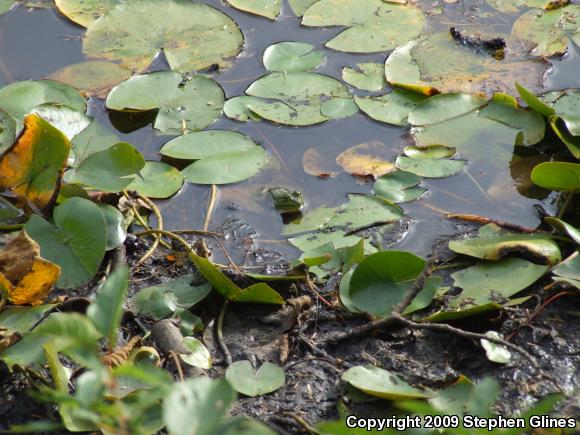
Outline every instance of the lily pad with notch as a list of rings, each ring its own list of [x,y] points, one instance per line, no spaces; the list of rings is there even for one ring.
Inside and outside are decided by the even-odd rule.
[[[263,63],[267,70],[274,72],[288,72],[307,71],[315,69],[323,63],[325,58],[324,53],[320,50],[316,50],[313,44],[297,42],[280,42],[270,46],[264,51],[263,58]]]
[[[225,377],[232,387],[237,391],[249,397],[255,397],[276,391],[284,385],[285,379],[284,371],[276,365],[269,362],[264,362],[256,372],[252,366],[251,361],[237,361],[228,367]]]

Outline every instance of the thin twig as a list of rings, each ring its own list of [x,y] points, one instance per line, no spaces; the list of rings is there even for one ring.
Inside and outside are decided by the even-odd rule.
[[[318,299],[326,305],[331,308],[334,308],[334,306],[320,294],[316,287],[310,278],[309,273],[308,271],[305,275],[304,280],[311,292],[315,294]]]
[[[176,366],[176,367],[180,381],[184,382],[184,375],[182,369],[181,364],[179,360],[179,356],[173,351],[170,351],[170,354]]]
[[[392,314],[399,314],[403,313],[412,302],[415,297],[422,291],[428,278],[430,277],[433,272],[436,261],[436,257],[434,255],[425,265],[422,271],[416,279],[414,284],[412,288],[408,291],[406,293],[403,298],[393,309]]]
[[[217,187],[214,183],[211,187],[209,200],[208,203],[205,221],[204,222],[204,228],[203,226],[204,232],[208,230],[211,219],[215,206],[217,195]]]
[[[334,363],[338,367],[342,366],[348,368],[353,367],[353,365],[345,361],[339,360],[328,353],[319,347],[311,341],[303,334],[299,332],[298,339],[315,355],[323,358]]]
[[[558,213],[557,218],[561,219],[564,215],[566,213],[567,209],[575,195],[575,192],[569,192],[566,197]]]
[[[227,366],[230,366],[233,362],[231,354],[224,340],[223,335],[223,324],[229,301],[226,299],[223,304],[217,319],[215,327],[215,333],[216,339],[225,358]]]
[[[173,233],[178,234],[188,234],[205,235],[215,237],[225,238],[224,234],[219,232],[209,231],[190,229],[186,229],[182,230],[172,230]]]
[[[484,225],[492,223],[496,225],[505,229],[516,231],[524,233],[537,233],[542,231],[536,228],[526,227],[500,220],[493,219],[486,217],[473,214],[452,213],[448,213],[444,216],[448,219],[462,220],[463,221],[472,222]]]
[[[343,235],[348,236],[353,235],[365,230],[385,225],[392,223],[392,221],[377,221],[363,226],[352,229],[344,233],[346,234]]]
[[[245,274],[236,264],[231,257],[223,244],[219,238],[215,237],[214,238],[214,239],[218,244],[222,252],[227,259],[231,266],[236,272],[237,273],[242,276],[245,276]]]
[[[150,207],[157,219],[157,230],[163,230],[163,219],[159,209],[157,207],[150,199],[144,196],[139,195],[138,198]],[[155,251],[161,240],[161,236],[156,236],[153,243],[149,249],[137,262],[134,267],[138,267],[154,254]]]

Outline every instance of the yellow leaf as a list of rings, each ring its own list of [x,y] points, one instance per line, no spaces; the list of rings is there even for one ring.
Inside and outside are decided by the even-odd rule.
[[[37,243],[29,237],[25,231],[22,231],[7,243],[0,251],[0,271],[10,282],[17,282],[31,269],[35,258],[40,255],[40,249]]]
[[[388,160],[393,160],[393,150],[382,143],[378,141],[371,141],[357,145],[346,150],[336,158],[336,162],[343,167],[345,171],[353,175],[362,176],[372,176],[377,178],[394,169],[394,164]]]
[[[37,305],[43,303],[51,289],[58,279],[60,275],[61,270],[59,266],[39,257],[36,257],[30,271],[9,291],[7,295],[10,302],[16,305],[26,305],[24,304]],[[0,281],[2,276],[0,273]]]

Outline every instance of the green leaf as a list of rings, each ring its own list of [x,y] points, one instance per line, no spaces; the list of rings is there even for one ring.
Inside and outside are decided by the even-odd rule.
[[[47,312],[55,308],[55,304],[47,304],[45,305],[38,305],[33,307],[23,306],[10,306],[4,307],[0,313],[0,326],[4,328],[8,334],[15,332],[23,333],[31,328],[45,316]]]
[[[83,51],[88,57],[107,59],[133,70],[142,71],[146,69],[162,48],[171,69],[184,72],[207,68],[214,64],[225,67],[230,64],[229,59],[239,54],[243,41],[243,36],[235,22],[223,13],[207,5],[195,3],[185,0],[168,0],[161,3],[156,0],[132,0],[119,3],[89,27],[84,37]],[[162,94],[159,90],[153,93]]]
[[[236,393],[225,379],[211,379],[203,377],[175,383],[163,403],[163,417],[170,435],[215,435],[224,418],[227,411],[236,398]]]
[[[40,246],[42,257],[61,266],[61,275],[56,285],[61,288],[74,288],[89,281],[95,275],[99,268],[105,253],[107,237],[107,229],[105,220],[98,206],[92,202],[81,198],[70,198],[54,210],[55,227],[37,215],[33,215],[25,226],[26,231]]]
[[[570,237],[580,246],[580,230],[565,222],[559,219],[552,217],[547,217],[543,219],[553,227],[560,232],[566,234]]]
[[[224,100],[224,93],[220,86],[210,78],[198,75],[187,77],[175,71],[159,71],[151,73],[135,76],[113,88],[106,99],[106,107],[112,110],[134,112],[139,112],[159,110],[154,123],[154,128],[165,134],[182,134],[187,130],[201,130],[210,125],[221,116]],[[192,6],[203,6],[192,3],[188,3]]]
[[[110,192],[119,192],[123,190],[135,179],[134,175],[138,173],[145,165],[145,161],[140,152],[131,145],[125,142],[121,142],[103,151],[97,152],[91,155],[82,162],[78,167],[67,174],[66,180],[71,183],[76,183],[84,185],[94,189]]]
[[[452,157],[455,153],[455,149],[453,148],[442,145],[430,145],[425,147],[409,146],[405,147],[403,150],[404,155],[411,158],[420,158],[439,159],[447,157]]]
[[[288,0],[288,2],[295,15],[298,17],[302,16],[307,9],[318,0]]]
[[[243,151],[253,148],[256,144],[251,138],[239,132],[222,130],[212,130],[208,131],[196,132],[180,136],[168,142],[161,148],[160,153],[165,156],[179,159],[196,160],[207,158],[219,154],[231,153]]]
[[[261,100],[259,98],[250,96],[238,96],[229,99],[225,102],[223,110],[225,115],[229,118],[242,122],[245,122],[250,120],[257,121],[262,118],[249,109],[250,104],[260,104]]]
[[[232,302],[249,303],[264,303],[268,304],[281,305],[284,303],[284,299],[278,293],[265,283],[258,283],[241,290],[239,293],[229,296],[229,298]]]
[[[110,148],[121,141],[111,130],[105,127],[94,119],[86,128],[72,139],[72,148],[74,160],[73,166],[77,168],[79,164],[91,155],[98,152],[106,150]]]
[[[34,330],[39,334],[53,338],[58,340],[58,348],[62,349],[70,347],[79,347],[92,350],[96,352],[98,349],[98,341],[102,336],[93,323],[88,317],[77,313],[53,313]]]
[[[553,107],[547,104],[538,98],[537,98],[535,94],[530,91],[523,86],[516,82],[516,87],[519,94],[526,104],[538,113],[547,117],[554,115],[555,111]]]
[[[404,216],[404,212],[400,207],[385,199],[369,195],[350,194],[348,203],[344,206],[340,207],[328,221],[324,225],[325,228],[343,227],[349,229],[362,227],[376,222],[389,223],[396,222]]]
[[[508,298],[531,285],[544,275],[549,267],[541,266],[519,258],[505,258],[495,262],[486,262],[460,271],[452,274],[456,286],[462,288],[463,292],[449,303],[455,308],[467,304],[474,306],[495,302],[499,298]]]
[[[404,171],[394,171],[384,175],[376,181],[373,187],[373,192],[377,195],[395,203],[407,202],[415,200],[428,190],[424,188],[419,188],[415,187],[421,182],[421,178],[412,173]]]
[[[432,398],[428,399],[428,403],[437,410],[447,415],[456,415],[461,416],[466,413],[467,404],[473,391],[473,383],[465,376],[461,375],[453,384],[448,387],[441,390],[437,390],[435,394]]]
[[[277,435],[274,431],[264,424],[246,417],[237,416],[235,417],[229,418],[223,426],[219,428],[218,435]]]
[[[95,21],[111,9],[111,8],[120,3],[120,0],[54,0],[59,11],[72,21],[84,27],[88,27]]]
[[[2,153],[12,145],[15,139],[16,135],[16,123],[14,119],[6,112],[0,108],[0,154]]]
[[[13,83],[0,89],[0,107],[16,120],[17,124],[21,125],[24,116],[34,108],[40,105],[47,104],[63,105],[84,113],[86,106],[85,100],[77,90],[66,84],[50,80],[41,80],[33,81],[29,80]]]
[[[570,39],[578,44],[580,41],[580,5],[568,5],[563,7],[552,10],[544,11],[531,10],[520,16],[513,25],[512,30],[512,34],[526,42],[531,43],[533,47],[532,54],[539,56],[550,56],[556,54],[565,53]]]
[[[180,190],[184,183],[184,176],[174,167],[165,163],[156,161],[146,161],[144,166],[139,172],[135,178],[126,188],[128,191],[137,191],[140,195],[152,198],[169,198]]]
[[[313,27],[350,26],[325,44],[329,48],[340,51],[359,53],[370,53],[381,52],[394,49],[401,44],[419,36],[423,30],[425,18],[422,12],[417,8],[409,6],[384,3],[380,0],[320,0],[305,11],[301,25]]]
[[[386,83],[383,64],[370,62],[372,63],[362,63],[356,64],[356,69],[348,67],[343,68],[342,73],[342,79],[347,83],[359,89],[376,92],[381,90],[385,87]]]
[[[487,236],[458,240],[453,240],[449,242],[449,248],[455,252],[466,255],[487,260],[498,260],[510,254],[515,254],[540,264],[552,265],[560,262],[562,258],[559,246],[550,237],[541,235],[521,234],[512,234],[508,233],[495,236]]]
[[[562,280],[571,284],[579,288],[578,283],[580,283],[580,255],[576,255],[576,256],[568,259],[559,264],[553,272],[556,276],[552,278],[556,281]]]
[[[461,160],[440,159],[420,158],[399,156],[396,160],[395,165],[398,169],[414,173],[415,174],[427,178],[440,178],[452,176],[462,171],[465,165],[465,161]]]
[[[192,337],[185,337],[183,341],[184,347],[191,353],[187,354],[181,353],[180,356],[181,360],[188,364],[192,366],[201,368],[206,369],[210,369],[212,365],[212,361],[211,354],[202,342],[196,338]]]
[[[425,100],[409,113],[409,123],[416,126],[426,125],[439,123],[447,120],[452,119],[476,110],[487,104],[487,100],[480,96],[457,93],[452,93],[448,94],[442,94],[436,95]]]
[[[283,386],[285,382],[285,378],[284,371],[276,365],[269,362],[264,362],[256,372],[249,361],[237,361],[228,367],[225,377],[232,387],[238,392],[250,397],[255,397],[269,393],[277,390]]]
[[[227,0],[227,2],[237,9],[257,15],[263,16],[272,20],[275,20],[278,15],[279,15],[282,3],[282,0]]]
[[[0,3],[0,15],[2,15],[6,13],[15,5],[16,1],[14,0],[1,0]]]
[[[107,227],[107,237],[106,250],[108,251],[117,248],[123,244],[127,236],[124,215],[116,208],[107,204],[98,204],[99,207],[104,216]]]
[[[69,373],[59,360],[58,353],[53,341],[49,341],[44,344],[43,348],[45,356],[50,372],[55,389],[65,394],[69,394],[69,389],[68,385],[69,381]]]
[[[77,111],[66,106],[51,104],[43,104],[32,109],[30,112],[36,114],[54,127],[62,132],[70,140],[88,127],[91,122],[91,118]]]
[[[536,8],[549,9],[554,6],[555,0],[488,0],[488,4],[494,8],[504,13],[511,14],[519,12],[523,8]]]
[[[267,70],[275,72],[287,72],[306,71],[315,69],[323,63],[325,58],[324,53],[320,50],[316,50],[312,44],[296,42],[281,42],[270,46],[264,51],[263,58],[263,63]]]
[[[411,386],[396,373],[372,366],[356,366],[349,369],[342,375],[342,379],[358,389],[370,395],[384,399],[389,400],[422,399],[429,398],[430,394],[420,389]]]
[[[375,120],[389,124],[404,126],[408,126],[408,118],[409,112],[416,108],[418,104],[425,100],[426,96],[411,91],[395,89],[388,94],[376,97],[355,97],[355,101],[358,106],[366,115]]]
[[[123,308],[128,289],[129,268],[124,265],[115,270],[109,276],[99,290],[94,301],[87,310],[87,315],[93,322],[100,332],[107,338],[109,349],[113,349],[117,344],[117,336],[121,321],[124,309]]]
[[[0,355],[0,360],[7,365],[11,371],[16,365],[23,368],[28,367],[38,370],[43,369],[45,364],[45,356],[43,346],[50,338],[37,332],[24,332],[22,339],[5,350]]]
[[[580,191],[580,164],[564,162],[544,162],[535,167],[532,172],[531,177],[534,184],[552,190],[567,192],[576,192]]]
[[[555,116],[550,119],[550,124],[553,130],[561,141],[564,143],[571,153],[576,159],[580,159],[580,136],[574,136],[567,130],[565,119]]]

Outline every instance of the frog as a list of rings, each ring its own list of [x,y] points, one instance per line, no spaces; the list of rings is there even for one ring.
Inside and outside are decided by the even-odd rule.
[[[300,210],[304,204],[302,193],[298,191],[293,191],[293,192],[286,188],[282,187],[275,187],[268,189],[268,191],[274,203],[274,207],[279,211],[286,213],[287,212],[295,212]]]

